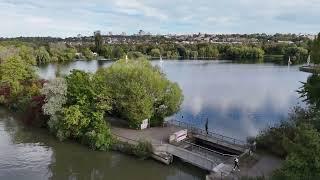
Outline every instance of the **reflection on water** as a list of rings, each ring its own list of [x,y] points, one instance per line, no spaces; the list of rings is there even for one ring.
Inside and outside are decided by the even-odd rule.
[[[244,139],[248,136],[256,135],[260,130],[281,120],[287,117],[289,110],[300,102],[298,95],[295,91],[302,85],[298,81],[306,81],[308,74],[299,71],[297,66],[282,66],[271,64],[238,64],[225,61],[152,61],[153,65],[158,65],[167,74],[168,78],[179,83],[183,90],[185,98],[180,112],[171,118],[191,123],[204,129],[205,119],[209,118],[209,128],[213,131],[229,136],[236,137]],[[97,68],[110,66],[111,62],[99,61],[78,61],[68,64],[60,65],[61,72],[66,73],[73,69],[79,69],[94,72]],[[45,78],[53,78],[57,65],[50,64],[39,68],[39,75]]]
[[[299,71],[297,66],[291,66],[288,70],[288,66],[279,66],[271,64],[241,64],[213,62],[183,62],[171,61],[161,66],[167,74],[169,78],[179,83],[183,90],[185,98],[180,112],[172,118],[182,121],[185,121],[204,129],[205,119],[209,118],[209,127],[212,131],[220,133],[225,135],[244,139],[248,136],[256,135],[259,131],[268,126],[278,122],[287,117],[289,110],[300,102],[299,97],[296,91],[301,85],[300,81],[306,81],[308,74]]]
[[[58,142],[55,138],[51,136],[43,129],[38,129],[24,126],[19,123],[18,118],[12,115],[7,111],[0,107],[0,180],[41,180],[45,179],[58,180],[63,180],[67,179],[74,180],[105,180],[109,179],[116,180],[143,179],[170,180],[183,179],[198,180],[204,178],[205,172],[193,167],[181,163],[177,163],[171,166],[167,166],[151,160],[139,160],[133,157],[113,152],[98,152],[89,150],[87,147],[71,142]]]

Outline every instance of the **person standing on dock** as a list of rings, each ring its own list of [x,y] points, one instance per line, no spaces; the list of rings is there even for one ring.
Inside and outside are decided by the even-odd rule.
[[[237,168],[239,172],[240,170],[239,165],[239,161],[238,157],[235,157],[234,162],[234,166],[233,171],[237,170],[235,169]]]
[[[205,128],[206,133],[208,136],[208,118],[206,119]]]

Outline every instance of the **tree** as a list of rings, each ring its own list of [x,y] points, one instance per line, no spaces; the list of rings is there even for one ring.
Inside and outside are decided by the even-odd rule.
[[[193,59],[197,59],[198,57],[198,52],[196,51],[191,51],[190,54],[190,58]]]
[[[312,61],[316,64],[319,64],[320,62],[320,32],[317,37],[313,42],[311,49],[311,57]]]
[[[119,46],[116,46],[116,47],[112,49],[112,57],[118,59],[123,57],[125,53],[124,53],[123,49]]]
[[[305,98],[304,101],[305,101],[310,105],[314,106],[318,108],[320,107],[320,76],[316,74],[312,74],[314,75],[309,76],[307,80],[307,82],[302,82],[303,86],[297,92],[302,96],[300,97]]]
[[[35,51],[34,50],[32,47],[28,47],[23,45],[23,47],[22,45],[19,49],[19,56],[27,63],[31,65],[36,65]]]
[[[78,70],[74,70],[65,78],[57,78],[44,85],[43,89],[41,91],[45,97],[45,103],[43,106],[43,110],[45,114],[50,116],[48,123],[49,128],[60,140],[64,140],[70,138],[78,140],[83,143],[88,144],[91,148],[101,150],[106,150],[110,148],[112,141],[111,133],[109,128],[104,119],[104,114],[111,109],[109,94],[103,79],[99,76],[92,76],[91,74]]]
[[[320,135],[311,125],[303,124],[297,128],[296,135],[295,139],[292,141],[288,139],[284,139],[284,143],[289,152],[290,152],[285,161],[282,168],[276,172],[275,177],[279,179],[318,179],[320,176]]]
[[[183,101],[183,96],[182,91],[177,83],[172,83],[168,81],[167,81],[164,89],[165,90],[160,93],[163,93],[161,98],[157,101],[154,104],[155,111],[153,116],[151,120],[152,125],[157,126],[161,125],[163,121],[164,118],[178,112]]]
[[[67,85],[65,79],[61,78],[57,78],[53,80],[52,80],[45,84],[44,83],[44,87],[41,90],[41,94],[45,96],[45,103],[42,108],[44,113],[50,117],[48,124],[49,130],[55,133],[56,133],[59,127],[58,120],[63,117],[61,117],[61,111],[67,100]]]
[[[178,45],[177,49],[179,56],[182,56],[180,57],[186,58],[187,56],[186,48],[184,46],[180,45]]]
[[[57,137],[61,140],[63,140],[67,138],[79,138],[83,136],[85,132],[85,130],[88,126],[90,121],[90,119],[83,114],[79,105],[73,105],[62,109],[62,118],[58,120],[57,128]]]
[[[208,46],[206,49],[206,57],[211,58],[217,58],[219,55],[219,50],[214,46]]]
[[[100,55],[106,58],[107,58],[111,59],[112,57],[112,47],[110,46],[104,45],[101,50],[101,51]]]
[[[19,56],[11,56],[1,64],[0,65],[0,85],[7,85],[10,89],[12,93],[14,96],[18,94],[23,91],[23,85],[21,85],[27,81],[32,81],[36,76],[36,75],[35,71],[32,65],[23,61],[21,57]]]
[[[129,59],[128,61],[122,59],[113,64],[111,67],[98,71],[99,76],[105,78],[105,82],[111,92],[112,102],[113,102],[112,109],[113,109],[112,114],[116,115],[128,121],[130,127],[135,128],[139,128],[142,120],[154,117],[153,125],[160,125],[164,117],[173,114],[179,108],[182,101],[182,93],[180,88],[176,84],[172,84],[158,68],[152,66],[150,62],[145,59],[141,58],[138,60]]]
[[[41,94],[45,96],[45,103],[43,107],[43,110],[46,115],[54,116],[52,115],[54,115],[61,110],[63,106],[66,102],[67,98],[66,99],[67,91],[67,86],[66,82],[64,78],[56,78],[44,84],[44,86],[41,90]]]
[[[308,54],[308,50],[301,47],[294,46],[292,47],[285,48],[284,53],[285,56],[284,57],[286,61],[290,56],[293,59],[291,60],[301,61],[299,62],[304,61],[307,59]]]
[[[103,42],[102,38],[101,33],[100,31],[95,31],[94,33],[95,47],[96,52],[100,54],[101,53],[102,45],[103,47]]]
[[[46,63],[50,62],[50,55],[46,49],[46,48],[42,46],[36,50],[35,53],[36,60],[38,64]]]
[[[161,54],[159,49],[155,48],[156,49],[152,49],[150,53],[151,56],[154,57],[160,57]]]
[[[0,46],[0,64],[2,63],[10,57],[18,55],[19,49],[15,47],[11,46],[6,47]]]
[[[88,60],[92,60],[94,57],[93,52],[88,48],[84,48],[82,51],[83,56]]]

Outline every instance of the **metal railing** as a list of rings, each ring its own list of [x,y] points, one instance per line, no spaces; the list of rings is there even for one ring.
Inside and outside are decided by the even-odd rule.
[[[198,128],[193,125],[189,124],[188,123],[175,120],[170,120],[165,122],[171,125],[174,125],[185,128],[192,132],[193,133],[198,134],[216,139],[218,143],[219,142],[225,142],[234,145],[243,146],[241,147],[246,147],[247,145],[247,143],[245,141],[230,137],[226,136],[216,133],[208,131],[208,132],[202,129]]]
[[[199,152],[204,155],[208,158],[210,158],[214,155],[212,154],[217,154],[221,156],[230,157],[234,157],[237,155],[231,154],[226,154],[210,149],[201,146],[190,142],[188,141],[182,141],[185,143],[189,145],[190,145],[191,149],[191,151],[195,151]]]
[[[213,159],[203,155],[204,154],[194,152],[180,147],[169,144],[163,144],[162,147],[163,150],[171,154],[184,160],[185,161],[204,169],[211,171],[218,163],[214,160]]]

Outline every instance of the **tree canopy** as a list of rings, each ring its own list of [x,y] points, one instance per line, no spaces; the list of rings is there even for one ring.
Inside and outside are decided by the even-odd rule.
[[[320,33],[319,33],[316,39],[313,41],[311,49],[311,58],[312,60],[315,64],[319,64],[320,62]]]
[[[164,117],[172,114],[178,111],[183,99],[182,91],[177,84],[170,82],[158,68],[152,66],[150,62],[143,58],[135,60],[131,59],[127,61],[122,59],[113,64],[111,67],[98,71],[98,76],[104,77],[104,81],[110,90],[113,104],[113,113],[127,120],[132,128],[138,128],[143,119],[151,119],[151,122],[154,126],[162,123]]]

